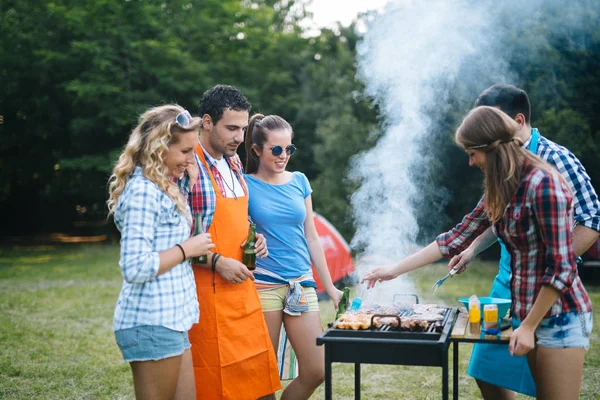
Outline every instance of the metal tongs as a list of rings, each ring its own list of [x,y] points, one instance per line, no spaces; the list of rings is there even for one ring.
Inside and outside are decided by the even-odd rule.
[[[452,269],[442,278],[437,281],[432,287],[433,290],[434,288],[434,294],[442,284],[449,278],[453,277],[458,271],[458,269]]]

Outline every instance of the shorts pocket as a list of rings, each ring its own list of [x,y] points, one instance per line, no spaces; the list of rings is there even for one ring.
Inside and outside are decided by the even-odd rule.
[[[115,333],[116,342],[121,349],[126,349],[134,347],[138,345],[139,341],[139,328],[130,328],[117,331]]]
[[[588,338],[591,336],[592,324],[591,317],[591,313],[579,313],[579,318],[581,325],[582,333],[584,337]]]

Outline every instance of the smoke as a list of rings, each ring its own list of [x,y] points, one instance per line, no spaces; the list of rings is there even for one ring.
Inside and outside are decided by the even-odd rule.
[[[367,31],[357,49],[358,77],[365,85],[365,92],[380,109],[383,133],[374,148],[353,158],[350,178],[362,183],[351,199],[357,231],[351,245],[358,253],[357,272],[360,277],[374,265],[386,265],[397,262],[417,249],[416,239],[419,231],[414,207],[424,192],[443,194],[443,188],[432,187],[425,182],[415,185],[414,176],[427,177],[427,173],[414,174],[415,169],[424,173],[434,161],[430,156],[428,139],[450,109],[450,97],[461,112],[468,110],[479,93],[494,83],[511,83],[519,86],[518,77],[511,72],[510,63],[519,57],[525,57],[544,47],[553,32],[530,32],[527,26],[535,26],[536,18],[543,18],[542,7],[557,15],[564,15],[563,23],[556,27],[577,41],[576,25],[581,22],[581,16],[595,1],[580,2],[579,8],[556,1],[529,1],[524,3],[516,0],[496,1],[455,0],[403,1],[390,1],[382,13],[367,21]],[[391,293],[415,291],[407,275],[377,286],[381,289],[368,292],[369,300],[383,302],[391,300]],[[440,210],[427,210],[431,219],[440,218]],[[518,35],[529,32],[525,40]]]

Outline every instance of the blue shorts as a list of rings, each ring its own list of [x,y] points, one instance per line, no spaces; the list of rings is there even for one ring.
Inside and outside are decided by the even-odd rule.
[[[181,355],[191,347],[188,337],[188,331],[182,332],[173,330],[160,326],[156,326],[144,325],[115,331],[115,335],[116,341],[123,355],[125,361],[129,362],[140,361],[154,361]]]
[[[547,348],[580,348],[589,349],[591,330],[592,332],[593,317],[591,312],[582,313],[574,312],[570,312],[548,317],[543,319],[535,330],[536,346]]]

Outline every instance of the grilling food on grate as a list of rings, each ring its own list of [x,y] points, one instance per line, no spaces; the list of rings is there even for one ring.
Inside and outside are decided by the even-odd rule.
[[[350,329],[354,330],[369,329],[371,324],[371,315],[364,313],[348,313],[348,312],[341,315],[339,319],[334,323],[334,328],[341,329]]]
[[[394,317],[374,317],[373,320],[373,325],[378,329],[385,325],[395,329],[397,329],[399,321],[398,318]]]
[[[394,330],[410,331],[417,332],[427,331],[431,325],[444,320],[445,307],[433,304],[411,304],[398,307],[390,307],[375,305],[368,305],[362,308],[358,311],[346,311],[334,322],[333,327],[337,329],[354,330],[365,330],[371,328],[371,320],[374,314],[382,315],[373,318],[373,327],[379,329],[386,326]],[[400,324],[397,317],[394,316],[400,316]]]
[[[423,331],[427,329],[429,324],[429,322],[424,320],[419,320],[415,319],[411,318],[405,318],[401,319],[401,329],[403,330],[414,331]]]
[[[434,313],[429,312],[429,313],[418,314],[414,314],[409,317],[410,318],[416,320],[425,321],[429,322],[440,321],[444,319],[444,316],[440,314]]]

